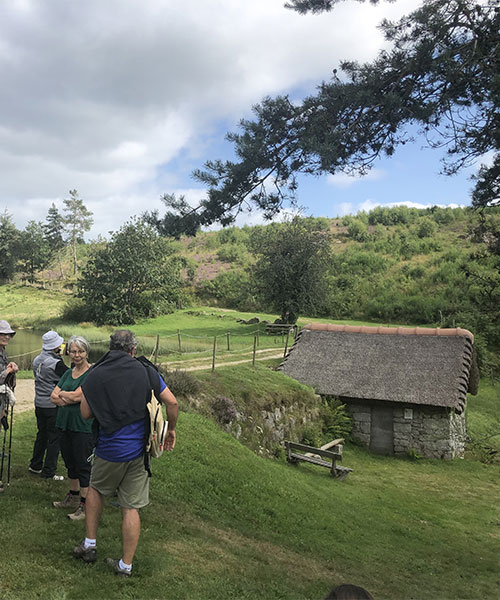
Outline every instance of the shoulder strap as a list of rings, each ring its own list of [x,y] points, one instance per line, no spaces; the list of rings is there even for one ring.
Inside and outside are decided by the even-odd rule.
[[[137,357],[137,359],[145,368],[148,376],[151,388],[155,394],[158,400],[159,390],[160,392],[159,377],[158,378],[159,373],[157,367],[150,361],[144,356]],[[156,379],[155,376],[152,369],[157,372]]]

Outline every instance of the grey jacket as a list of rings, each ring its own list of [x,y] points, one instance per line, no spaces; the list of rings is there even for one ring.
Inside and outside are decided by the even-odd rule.
[[[62,375],[68,368],[64,363],[61,357],[53,351],[48,351],[44,350],[33,360],[33,369],[35,380],[35,407],[42,408],[51,408],[55,409],[58,407],[50,401],[50,396]]]

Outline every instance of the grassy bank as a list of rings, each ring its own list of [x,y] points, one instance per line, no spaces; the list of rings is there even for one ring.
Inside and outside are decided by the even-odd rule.
[[[65,493],[65,483],[46,482],[28,474],[27,467],[35,430],[34,414],[26,413],[16,419],[12,485],[0,498],[2,509],[2,570],[0,596],[6,600],[40,598],[52,600],[94,598],[252,599],[256,598],[302,600],[322,598],[333,585],[350,581],[368,588],[377,599],[416,599],[497,598],[500,592],[498,568],[500,509],[498,503],[498,467],[487,466],[470,459],[447,462],[427,460],[411,461],[373,456],[354,446],[345,450],[344,463],[355,470],[343,484],[331,479],[327,470],[304,464],[296,467],[258,457],[202,417],[182,412],[178,429],[178,446],[173,453],[154,462],[151,505],[142,512],[143,532],[131,580],[121,581],[108,571],[102,559],[120,554],[119,512],[110,506],[105,508],[99,540],[99,563],[85,566],[71,558],[71,549],[83,536],[83,524],[71,522],[50,504]]]

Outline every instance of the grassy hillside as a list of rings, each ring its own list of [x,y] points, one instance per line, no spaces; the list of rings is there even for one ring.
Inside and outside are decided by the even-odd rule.
[[[297,467],[260,458],[201,416],[181,413],[176,451],[154,462],[151,505],[142,512],[143,530],[131,580],[121,581],[108,571],[102,559],[120,554],[118,510],[106,505],[99,536],[99,561],[94,565],[83,565],[71,558],[71,549],[83,536],[83,524],[71,522],[50,504],[65,493],[65,483],[45,482],[28,474],[27,467],[35,431],[34,414],[26,413],[16,418],[12,486],[2,494],[2,574],[0,580],[0,595],[4,600],[43,598],[53,600],[89,598],[168,598],[197,600],[254,599],[318,600],[334,585],[349,581],[368,588],[377,599],[417,599],[497,598],[499,594],[498,567],[500,509],[498,503],[498,469],[469,459],[447,462],[427,460],[410,461],[373,456],[356,447],[345,448],[344,464],[355,470],[343,484],[331,479],[327,470],[303,464]]]

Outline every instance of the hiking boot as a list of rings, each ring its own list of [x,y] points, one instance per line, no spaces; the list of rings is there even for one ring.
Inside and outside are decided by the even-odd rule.
[[[29,466],[29,469],[28,469],[30,473],[40,475],[42,473],[42,469],[36,469]]]
[[[87,563],[92,563],[96,562],[97,558],[97,550],[96,546],[87,548],[84,547],[84,540],[77,546],[73,550],[73,558],[80,559]]]
[[[116,559],[108,558],[106,560],[106,564],[112,567],[115,573],[115,575],[124,576],[128,577],[131,576],[132,572],[125,569],[120,568],[120,559]]]
[[[67,517],[72,520],[85,520],[85,504],[80,502],[75,512],[73,513],[68,514]]]
[[[79,495],[75,495],[68,492],[62,501],[54,501],[53,506],[57,508],[76,508],[80,504],[80,500]]]

